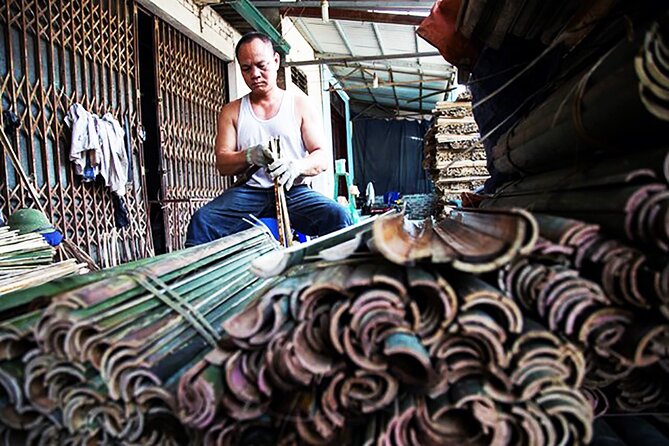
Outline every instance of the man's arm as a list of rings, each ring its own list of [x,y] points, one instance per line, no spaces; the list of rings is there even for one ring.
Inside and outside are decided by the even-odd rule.
[[[329,161],[328,153],[323,148],[324,142],[320,119],[305,95],[295,95],[295,119],[299,122],[302,139],[308,154],[305,158],[297,159],[290,159],[280,158],[268,166],[270,176],[277,181],[281,186],[285,186],[289,191],[295,180],[302,176],[315,176],[327,169]]]
[[[216,167],[220,174],[225,176],[238,174],[246,170],[249,165],[246,160],[245,151],[237,151],[236,118],[239,112],[239,100],[237,100],[225,105],[219,114],[217,122],[217,133],[215,143]]]
[[[301,132],[303,141],[306,149],[309,153],[304,159],[300,160],[302,176],[315,176],[327,169],[329,161],[328,155],[324,149],[324,137],[319,113],[315,110],[307,97],[302,95],[295,95],[295,101],[296,113],[299,122],[301,122]]]

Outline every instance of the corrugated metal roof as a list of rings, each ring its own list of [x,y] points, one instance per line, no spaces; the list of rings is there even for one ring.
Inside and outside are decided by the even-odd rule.
[[[256,0],[249,2],[258,8],[282,8],[273,11],[284,11],[290,7],[292,23],[311,45],[320,59],[338,58],[337,62],[328,62],[331,71],[339,82],[336,88],[345,90],[352,100],[365,104],[378,104],[391,112],[399,110],[430,113],[437,101],[443,100],[453,78],[453,68],[440,56],[430,56],[383,59],[383,55],[409,54],[435,52],[434,48],[416,35],[416,25],[387,23],[410,14],[427,15],[434,2],[430,0],[351,1],[345,0],[329,0],[330,10],[350,14],[352,10],[359,11],[365,17],[380,17],[377,13],[383,13],[378,21],[330,20],[329,24],[318,18],[320,1],[293,1]],[[252,30],[250,26],[223,1],[213,7],[242,33]],[[378,59],[362,61],[342,60],[351,57],[374,57],[379,55]],[[378,88],[373,88],[375,74],[378,79]],[[407,23],[417,23],[420,18],[410,20],[403,20]],[[287,62],[294,62],[289,52]],[[300,16],[307,15],[308,9],[312,17]]]
[[[410,110],[417,112],[430,112],[434,107],[436,102],[444,99],[454,69],[440,56],[385,59],[381,57],[377,60],[328,63],[331,70],[340,83],[336,88],[343,88],[353,100],[369,104],[376,103],[392,109]],[[321,58],[356,56],[378,56],[392,54],[409,54],[435,51],[432,47],[415,34],[416,26],[337,20],[332,20],[327,24],[320,19],[293,17],[293,22],[296,27],[309,42]],[[373,89],[373,81],[375,73],[379,80],[379,86]],[[291,62],[290,53],[287,60]]]

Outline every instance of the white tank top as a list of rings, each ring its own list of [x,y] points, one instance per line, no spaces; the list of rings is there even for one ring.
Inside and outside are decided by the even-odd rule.
[[[308,153],[303,143],[300,126],[295,117],[294,98],[290,92],[285,91],[278,111],[272,118],[265,120],[259,119],[253,111],[248,94],[242,98],[237,124],[237,150],[241,150],[258,144],[265,143],[272,138],[280,137],[281,157],[291,159],[299,159],[305,157]],[[273,187],[273,182],[267,173],[266,169],[261,168],[247,181],[247,185],[264,188]],[[300,178],[294,184],[305,184],[305,178]]]

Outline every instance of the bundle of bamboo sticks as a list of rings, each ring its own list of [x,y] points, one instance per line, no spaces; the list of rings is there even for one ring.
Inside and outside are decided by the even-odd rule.
[[[593,415],[660,410],[667,405],[666,375],[669,370],[669,321],[653,310],[666,308],[669,267],[658,270],[631,248],[607,238],[593,225],[513,210],[456,210],[443,222],[416,228],[396,215],[388,215],[324,241],[262,257],[254,262],[254,269],[263,275],[282,274],[281,282],[243,312],[224,323],[226,335],[216,349],[182,376],[178,396],[182,422],[202,434],[204,444],[353,444],[414,445],[435,444],[585,444],[593,437]],[[647,426],[659,439],[661,419],[654,418]],[[633,268],[620,270],[620,266],[632,258]],[[480,279],[468,273],[494,272]],[[636,311],[645,304],[648,312]]]
[[[479,279],[459,273],[446,276],[428,269],[402,267],[380,260],[356,266],[337,266],[285,279],[267,295],[225,323],[226,336],[218,349],[184,374],[178,390],[183,422],[204,432],[204,444],[380,444],[384,445],[493,444],[586,444],[591,437],[592,411],[579,389],[585,373],[585,362],[577,348],[523,317],[516,303]]]
[[[10,442],[34,440],[54,444],[70,441],[84,442],[152,444],[184,444],[188,434],[176,417],[175,392],[180,375],[215,346],[221,335],[221,323],[241,309],[246,301],[263,292],[271,282],[253,276],[248,270],[251,260],[276,248],[276,242],[262,229],[255,228],[209,244],[83,276],[68,278],[10,295],[0,305],[0,392],[8,402],[0,413],[3,438]]]
[[[85,266],[73,260],[54,263],[55,249],[50,246],[39,233],[30,233],[21,235],[16,231],[3,225],[0,229],[0,296],[13,291],[34,286],[63,277],[74,274],[80,274],[86,271]]]
[[[437,215],[441,215],[445,204],[452,200],[459,199],[462,192],[468,192],[482,185],[489,176],[486,164],[485,150],[479,140],[478,128],[472,114],[471,98],[465,95],[455,102],[438,102],[434,111],[434,123],[425,136],[423,166],[431,175],[436,191],[435,210]]]
[[[0,305],[0,391],[6,404],[0,412],[1,436],[8,443],[117,442],[151,444],[381,444],[385,445],[494,444],[582,444],[593,438],[593,417],[602,413],[656,410],[666,404],[665,380],[669,362],[669,324],[661,312],[666,310],[668,269],[657,270],[652,262],[637,259],[624,277],[615,268],[638,253],[610,240],[593,225],[515,210],[453,210],[447,221],[416,228],[396,215],[386,215],[288,249],[276,250],[276,243],[258,228],[202,246],[106,271],[68,278],[17,293]]]
[[[596,156],[601,161],[617,154],[653,149],[666,144],[666,135],[669,130],[669,114],[667,110],[669,61],[657,51],[669,45],[669,29],[665,16],[653,24],[636,24],[633,35],[626,34],[630,23],[623,20],[614,28],[621,37],[607,48],[603,42],[596,46],[597,50],[606,49],[603,54],[591,54],[591,63],[564,67],[561,82],[551,86],[552,93],[501,136],[489,155],[497,171],[506,174],[531,175],[571,166]]]
[[[579,10],[580,2],[572,0],[547,4],[536,0],[510,0],[506,1],[494,0],[468,0],[461,3],[456,22],[458,31],[467,38],[481,42],[492,48],[500,48],[508,34],[529,40],[536,39],[546,44],[550,44]],[[611,6],[604,6],[606,2],[599,8]]]

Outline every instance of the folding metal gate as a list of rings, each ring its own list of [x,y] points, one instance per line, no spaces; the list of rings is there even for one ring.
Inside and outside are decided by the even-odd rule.
[[[151,255],[154,251],[147,219],[142,158],[136,133],[140,120],[137,93],[137,58],[135,34],[135,6],[131,0],[4,0],[0,9],[0,92],[3,110],[13,110],[21,119],[20,129],[8,135],[18,152],[24,170],[31,177],[52,220],[69,239],[86,251],[103,266],[111,265]],[[111,196],[101,184],[83,184],[74,174],[68,159],[68,131],[64,124],[64,117],[69,107],[76,102],[99,115],[109,112],[123,124],[127,120],[130,129],[134,174],[127,196],[130,227],[116,230]],[[4,155],[0,167],[0,205],[5,216],[23,206],[30,206],[32,201],[11,164]]]
[[[157,58],[158,119],[160,133],[163,176],[161,180],[162,200],[164,214],[166,247],[168,251],[182,248],[185,240],[187,226],[191,216],[195,210],[218,195],[229,186],[229,178],[220,176],[215,167],[214,145],[217,116],[227,99],[226,80],[226,63],[160,19],[155,19],[155,41]]]

